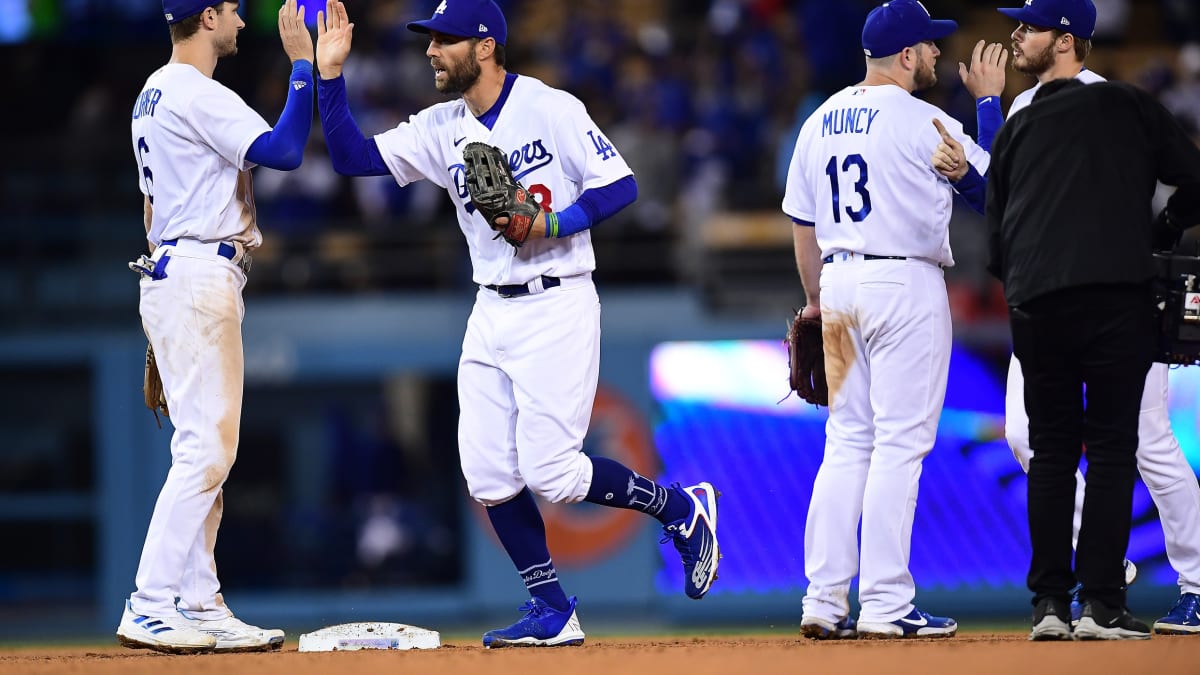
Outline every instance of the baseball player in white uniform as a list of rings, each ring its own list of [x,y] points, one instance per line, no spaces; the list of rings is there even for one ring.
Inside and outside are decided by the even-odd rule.
[[[954,265],[947,235],[954,187],[929,165],[940,136],[930,120],[936,120],[965,147],[974,171],[986,172],[990,157],[963,133],[961,124],[911,93],[934,85],[938,47],[933,43],[956,30],[954,21],[935,21],[916,0],[891,0],[869,13],[861,35],[868,69],[864,81],[832,95],[801,127],[789,172],[782,210],[793,219],[797,261],[807,300],[803,316],[822,319],[830,403],[825,454],[814,484],[805,530],[805,571],[810,583],[803,601],[802,634],[814,638],[951,637],[958,627],[952,618],[932,616],[914,606],[915,584],[908,567],[912,526],[923,459],[932,449],[946,389],[951,348],[951,322],[942,267]],[[859,574],[861,614],[857,624],[849,616],[849,588],[854,575]],[[861,516],[861,558],[856,536]]]
[[[1200,486],[1171,428],[1167,407],[1168,365],[1154,362],[1148,372],[1139,421],[1138,469],[1158,510],[1162,524],[1168,559],[1178,574],[1181,595],[1170,611],[1153,625],[1156,632],[1170,634],[1200,634]],[[1015,97],[1008,114],[1009,118],[1030,104],[1036,91],[1045,83],[1056,79],[1073,77],[1085,83],[1102,82],[1105,78],[1083,67],[1096,21],[1096,9],[1090,0],[1034,0],[1019,8],[1004,8],[999,11],[1020,22],[1011,35],[1014,69],[1038,78],[1036,85]],[[1014,355],[1010,361],[1006,399],[1006,436],[1016,458],[1027,473],[1032,455],[1024,397],[1024,380],[1019,362]],[[1073,542],[1078,540],[1085,486],[1083,473],[1077,473]],[[1126,583],[1131,583],[1136,575],[1136,566],[1126,561]],[[1072,619],[1079,620],[1079,604],[1072,602]]]
[[[259,163],[286,171],[298,167],[311,124],[313,40],[295,0],[286,0],[279,12],[279,30],[284,49],[293,63],[285,109],[274,129],[233,92],[211,78],[218,59],[236,53],[238,32],[244,27],[236,1],[163,0],[173,46],[171,61],[148,78],[132,110],[132,140],[145,207],[145,225],[152,254],[130,264],[140,275],[140,311],[144,329],[156,355],[174,432],[171,442],[172,463],[150,521],[136,577],[136,590],[128,599],[116,635],[124,646],[176,653],[280,649],[284,631],[249,626],[232,615],[221,594],[213,552],[222,512],[222,488],[237,454],[243,387],[242,319],[248,252],[260,244],[249,169]]]
[[[445,189],[456,207],[458,223],[467,241],[478,290],[464,336],[458,374],[460,461],[472,498],[487,507],[488,518],[531,595],[519,622],[483,635],[485,647],[579,645],[585,640],[576,612],[576,598],[564,595],[551,557],[534,494],[552,502],[589,502],[645,512],[659,520],[680,553],[685,570],[685,592],[692,598],[703,598],[715,578],[718,559],[716,493],[711,484],[663,487],[610,459],[582,454],[598,379],[600,304],[590,275],[595,266],[589,228],[635,200],[637,188],[631,170],[575,96],[504,70],[507,23],[493,0],[444,0],[427,20],[408,23],[408,29],[431,36],[427,50],[437,90],[462,97],[421,111],[396,127],[368,140],[350,117],[341,68],[350,51],[353,28],[343,3],[331,0],[318,20],[319,112],[335,169],[346,175],[392,175],[401,186],[424,178]],[[500,239],[475,209],[466,186],[463,147],[472,142],[488,143],[505,151],[514,176],[543,207],[525,244],[517,249]]]

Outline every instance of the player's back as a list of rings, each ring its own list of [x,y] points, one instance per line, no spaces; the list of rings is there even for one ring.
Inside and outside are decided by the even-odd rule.
[[[232,91],[186,64],[173,63],[160,68],[148,78],[133,107],[131,125],[133,150],[138,163],[140,187],[152,204],[154,212],[151,241],[189,237],[205,240],[239,239],[248,244],[257,244],[257,230],[244,222],[249,199],[245,189],[239,190],[239,170],[249,167],[243,158],[251,143],[271,127]]]
[[[893,85],[849,87],[832,96],[806,121],[800,133],[790,173],[784,211],[793,217],[814,223],[823,255],[845,252],[921,258],[952,265],[948,244],[947,227],[952,204],[951,188],[930,167],[929,158],[939,139],[931,121],[934,117],[949,120],[940,110]]]

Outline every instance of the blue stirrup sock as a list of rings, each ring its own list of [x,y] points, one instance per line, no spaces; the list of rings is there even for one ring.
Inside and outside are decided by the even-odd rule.
[[[606,506],[637,510],[653,516],[665,525],[686,518],[690,512],[691,506],[688,500],[676,490],[662,486],[615,461],[604,457],[590,457],[593,467],[593,478],[584,501]]]
[[[487,514],[501,543],[520,574],[525,585],[532,597],[539,598],[552,608],[560,612],[568,610],[570,604],[558,581],[557,573],[548,550],[544,522],[531,491],[526,487],[512,499],[499,505],[487,507]]]

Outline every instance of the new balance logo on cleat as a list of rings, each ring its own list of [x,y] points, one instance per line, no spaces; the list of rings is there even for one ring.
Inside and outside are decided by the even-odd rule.
[[[541,599],[534,597],[519,609],[526,612],[524,617],[509,627],[486,632],[482,640],[484,648],[572,646],[579,646],[584,643],[585,635],[581,628],[576,612],[577,597],[569,597],[569,607],[563,611],[554,610]]]
[[[700,599],[704,597],[717,577],[717,570],[721,556],[716,535],[717,521],[717,500],[720,495],[710,483],[704,482],[682,489],[677,482],[670,487],[689,500],[691,507],[689,515],[683,519],[664,526],[664,536],[660,543],[672,542],[679,553],[684,567],[685,593],[693,599]]]

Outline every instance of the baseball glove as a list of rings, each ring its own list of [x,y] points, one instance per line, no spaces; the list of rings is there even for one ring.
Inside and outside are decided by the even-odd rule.
[[[536,199],[514,179],[507,158],[502,150],[484,143],[473,142],[466,145],[463,153],[467,188],[474,206],[493,229],[511,245],[520,248],[528,238],[533,224],[541,208]],[[497,224],[497,219],[503,217],[508,218],[507,224]]]
[[[825,369],[821,320],[802,318],[801,312],[797,310],[789,326],[784,342],[788,349],[790,373],[789,385],[804,400],[815,405],[828,405],[828,388]]]
[[[170,417],[161,378],[152,346],[148,342],[146,350],[143,389],[145,405],[154,413],[158,428],[163,428],[159,416],[160,411],[163,416]]]

